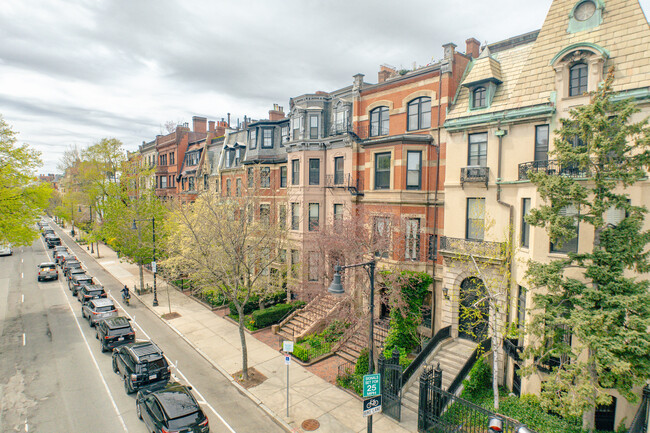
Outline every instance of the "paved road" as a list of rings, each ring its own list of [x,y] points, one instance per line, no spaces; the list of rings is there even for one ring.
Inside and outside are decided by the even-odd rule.
[[[144,424],[135,416],[134,396],[125,395],[122,381],[111,371],[110,354],[100,352],[94,331],[81,316],[79,304],[64,284],[64,280],[38,283],[36,279],[36,265],[50,259],[40,238],[30,247],[18,248],[11,257],[0,257],[0,431],[77,432],[145,432]],[[211,432],[284,432],[262,410],[230,384],[224,377],[135,298],[128,308],[121,305],[119,282],[93,261],[83,249],[71,242],[67,234],[59,232],[64,242],[86,264],[90,274],[99,279],[111,296],[116,296],[122,314],[134,318],[137,339],[153,339],[164,351],[169,360],[178,366],[172,372],[181,382],[193,385],[195,394],[209,419]]]

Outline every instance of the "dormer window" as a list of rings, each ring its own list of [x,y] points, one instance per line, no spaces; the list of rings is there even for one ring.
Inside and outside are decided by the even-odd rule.
[[[473,108],[485,108],[486,106],[486,88],[484,87],[477,87],[473,92]]]
[[[249,137],[250,143],[250,147],[251,149],[255,149],[256,147],[256,129],[252,129],[251,128]]]
[[[421,97],[415,99],[408,103],[407,109],[408,115],[408,120],[407,131],[431,128],[431,98],[427,97]]]
[[[580,96],[587,92],[588,88],[588,69],[587,64],[583,63],[577,63],[570,68],[569,75],[569,96]]]
[[[370,136],[372,137],[384,135],[388,135],[389,131],[389,111],[388,107],[384,106],[380,106],[370,111]]]

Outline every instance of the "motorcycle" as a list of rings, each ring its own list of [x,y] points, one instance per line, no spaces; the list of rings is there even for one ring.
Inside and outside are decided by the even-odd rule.
[[[128,307],[130,298],[131,297],[129,293],[128,295],[123,292],[122,295],[122,299],[126,306],[127,305]]]

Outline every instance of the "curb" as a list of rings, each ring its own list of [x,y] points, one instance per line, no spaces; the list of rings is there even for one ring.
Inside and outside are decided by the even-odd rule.
[[[201,349],[192,342],[174,326],[164,319],[134,291],[132,294],[150,311],[162,322],[171,329],[227,379],[231,384],[263,410],[267,415],[271,417],[276,424],[290,433],[294,433],[299,430],[290,426],[285,420],[281,418],[258,398],[248,390],[238,383],[226,370],[213,360]],[[88,254],[93,260],[107,272],[111,274],[102,264],[95,259],[92,255]],[[79,245],[74,239],[71,240]],[[119,278],[112,276],[119,281]],[[201,306],[205,307],[202,303]]]

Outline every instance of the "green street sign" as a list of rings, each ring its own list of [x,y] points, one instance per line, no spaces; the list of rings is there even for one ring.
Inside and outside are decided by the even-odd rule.
[[[368,374],[363,376],[363,397],[371,397],[376,396],[381,394],[380,374]]]

